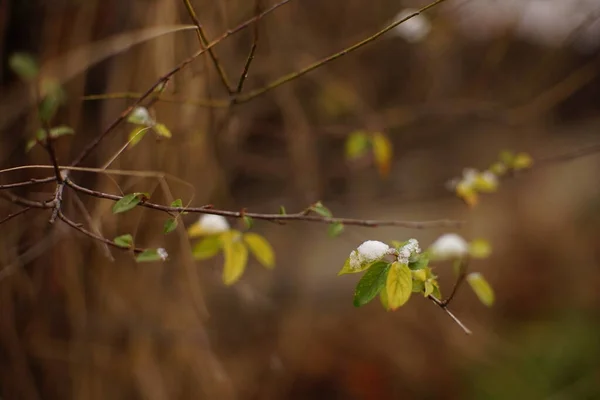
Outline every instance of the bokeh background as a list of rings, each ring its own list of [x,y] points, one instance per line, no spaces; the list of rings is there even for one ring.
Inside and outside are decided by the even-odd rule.
[[[364,240],[418,239],[425,247],[446,229],[348,228],[341,237],[331,240],[322,225],[257,223],[254,229],[270,239],[277,253],[277,269],[269,272],[253,262],[237,286],[224,287],[220,279],[221,259],[194,263],[184,228],[166,237],[162,233],[163,216],[145,209],[114,217],[110,202],[67,195],[64,209],[75,220],[98,228],[108,237],[133,231],[137,242],[169,249],[169,262],[143,265],[118,252],[108,256],[102,247],[60,224],[49,226],[45,212],[31,212],[3,224],[0,238],[0,396],[7,399],[600,399],[600,295],[600,157],[592,153],[543,165],[501,184],[500,190],[470,209],[448,190],[445,183],[467,167],[486,168],[503,149],[528,152],[536,159],[565,155],[600,142],[600,84],[599,73],[600,7],[599,0],[450,0],[428,12],[422,25],[398,30],[301,78],[227,111],[203,106],[202,100],[228,98],[209,59],[200,58],[171,79],[163,100],[152,104],[156,117],[173,131],[173,139],[159,142],[147,138],[110,165],[115,169],[165,172],[165,179],[76,173],[78,182],[105,192],[151,191],[156,202],[179,197],[227,209],[276,212],[281,204],[292,212],[321,199],[336,215],[363,218],[423,220],[446,218],[467,220],[462,236],[487,238],[495,249],[489,259],[472,263],[495,287],[497,303],[487,310],[465,286],[451,308],[475,333],[468,337],[437,307],[417,296],[395,313],[386,312],[375,302],[357,310],[351,304],[356,277],[336,276],[349,252]],[[132,99],[82,100],[83,95],[145,91],[156,79],[199,48],[194,30],[177,31],[141,41],[139,31],[191,23],[181,0],[0,0],[0,115],[2,168],[49,162],[43,150],[22,151],[36,124],[27,90],[7,67],[8,56],[17,51],[31,52],[61,80],[69,98],[56,120],[75,128],[76,136],[59,142],[58,157],[65,165],[130,103]],[[423,1],[293,0],[260,21],[257,52],[245,88],[251,90],[339,50],[381,29],[403,10],[426,5]],[[369,159],[350,163],[344,157],[344,140],[356,129],[385,132],[395,145],[391,174],[383,179]],[[192,4],[211,39],[251,17],[256,4],[247,0],[193,0]],[[253,39],[250,28],[221,42],[215,49],[229,77],[239,77]],[[125,143],[131,126],[123,123],[84,164],[99,168]],[[2,184],[47,175],[47,170],[26,169],[0,175]],[[55,188],[43,185],[15,192],[38,200],[50,196]],[[449,265],[436,268],[444,288],[453,284]],[[2,200],[0,218],[19,209]],[[197,218],[188,214],[186,226]]]

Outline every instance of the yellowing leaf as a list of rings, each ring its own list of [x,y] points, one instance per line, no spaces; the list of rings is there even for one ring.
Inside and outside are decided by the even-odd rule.
[[[512,165],[513,169],[517,170],[524,169],[531,167],[533,163],[533,159],[532,158],[529,154],[525,153],[518,153],[514,158]]]
[[[225,260],[222,278],[225,285],[232,285],[241,277],[246,267],[248,255],[248,250],[242,241],[240,232],[236,231],[227,231],[221,235]]]
[[[485,305],[489,307],[494,303],[495,296],[493,290],[489,284],[485,279],[480,273],[471,273],[467,276],[467,280],[473,290],[481,302]]]
[[[147,132],[149,128],[144,126],[136,126],[131,132],[128,137],[128,145],[130,148],[134,146],[140,142]]]
[[[345,153],[346,159],[351,160],[358,158],[365,154],[370,144],[369,138],[366,132],[359,130],[351,133],[346,140],[345,145]]]
[[[424,282],[427,280],[427,273],[425,269],[420,269],[412,272],[414,277],[418,280]]]
[[[216,255],[220,251],[222,244],[219,236],[209,236],[197,242],[192,249],[192,255],[195,260],[204,260],[212,257]]]
[[[430,295],[434,292],[434,286],[431,282],[427,281],[424,284],[424,296],[427,297]]]
[[[380,175],[385,176],[389,175],[391,164],[393,149],[392,145],[388,138],[381,133],[378,132],[373,134],[372,141],[373,151],[375,162],[378,168]]]
[[[486,258],[490,255],[492,250],[491,246],[487,240],[481,239],[474,239],[469,245],[469,252],[471,257],[476,258]]]
[[[156,123],[153,128],[157,135],[161,137],[167,138],[171,138],[172,136],[171,132],[170,131],[164,124],[160,123]]]
[[[405,304],[410,298],[412,291],[412,273],[407,264],[401,264],[398,262],[394,262],[391,267],[386,280],[386,292],[389,309],[394,310]]]
[[[275,261],[275,257],[274,252],[271,246],[267,240],[263,237],[255,233],[246,233],[242,236],[244,241],[255,258],[264,266],[268,268],[273,268]]]

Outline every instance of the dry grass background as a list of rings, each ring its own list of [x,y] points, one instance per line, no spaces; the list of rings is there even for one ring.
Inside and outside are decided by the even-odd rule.
[[[221,208],[272,211],[282,204],[292,211],[320,198],[339,216],[415,219],[466,218],[465,237],[487,237],[494,246],[494,257],[476,265],[496,287],[497,306],[485,310],[466,289],[459,296],[453,309],[476,334],[467,338],[441,311],[419,298],[393,315],[373,305],[354,310],[351,303],[354,280],[335,276],[346,255],[362,240],[415,237],[426,244],[442,231],[352,228],[337,240],[328,239],[322,227],[302,223],[279,226],[262,222],[255,228],[272,241],[278,256],[277,270],[269,273],[252,264],[239,285],[225,289],[220,282],[219,262],[193,263],[184,231],[165,238],[161,233],[162,217],[142,209],[114,218],[107,202],[81,198],[90,217],[108,238],[129,230],[150,247],[164,243],[172,258],[165,264],[137,265],[121,253],[109,260],[101,247],[59,225],[49,228],[46,215],[30,213],[2,225],[0,263],[13,271],[0,281],[0,392],[3,399],[237,399],[534,398],[591,399],[600,396],[596,335],[599,305],[599,157],[591,156],[537,170],[502,185],[499,192],[471,211],[444,189],[444,182],[468,166],[485,167],[505,148],[529,151],[536,157],[558,154],[599,141],[597,54],[583,56],[567,49],[548,49],[526,44],[507,32],[484,42],[473,42],[455,27],[455,3],[430,12],[434,29],[426,40],[413,46],[390,34],[369,46],[230,111],[166,102],[155,104],[156,116],[174,132],[171,140],[157,143],[147,139],[115,161],[113,168],[162,171],[189,182],[194,189],[168,178],[168,189],[155,179],[132,177],[110,179],[81,172],[79,180],[104,192],[153,190],[156,201],[195,194],[195,204],[213,203]],[[3,167],[48,162],[44,151],[21,152],[35,116],[18,105],[19,87],[5,67],[8,54],[24,49],[35,52],[44,64],[75,49],[117,34],[148,28],[190,23],[182,2],[166,0],[4,1],[0,1],[2,161]],[[258,50],[245,88],[255,88],[336,51],[377,30],[403,7],[396,2],[294,0],[261,21]],[[70,100],[58,119],[76,129],[75,139],[61,142],[59,159],[66,163],[132,100],[79,101],[84,94],[143,91],[160,76],[198,48],[193,30],[160,36],[119,53],[64,82]],[[348,165],[343,158],[344,137],[354,129],[383,129],[395,143],[395,157],[390,178],[383,181],[369,165]],[[199,59],[172,79],[166,92],[179,99],[222,98],[226,95],[209,60]],[[252,16],[254,3],[244,0],[192,1],[211,38]],[[230,77],[238,77],[253,39],[251,28],[215,47]],[[85,164],[96,167],[123,145],[128,129],[122,125]],[[79,200],[70,197],[66,210],[77,220],[85,220]],[[2,176],[3,183],[41,175],[33,170]],[[54,190],[48,185],[28,195],[38,198]],[[2,217],[15,209],[2,203]],[[450,285],[451,275],[443,273],[442,284]]]

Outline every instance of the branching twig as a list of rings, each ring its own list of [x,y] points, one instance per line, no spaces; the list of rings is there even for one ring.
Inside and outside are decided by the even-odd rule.
[[[33,208],[31,207],[26,207],[22,209],[9,215],[1,220],[0,221],[0,225],[12,219],[13,218],[25,213]]]
[[[431,295],[427,296],[431,301],[437,305],[449,315],[466,334],[471,335],[472,331],[467,327],[448,309],[446,304],[435,297]]]
[[[257,22],[254,26],[253,35],[253,40],[252,45],[241,74],[238,83],[235,93],[238,95],[242,92],[243,86],[248,75],[249,69],[254,57],[258,42],[259,29],[259,25]],[[256,0],[255,10],[255,14],[259,14],[261,7],[261,0]],[[234,102],[236,101],[235,96],[232,101]]]
[[[218,72],[218,74],[224,86],[229,94],[233,94],[234,91],[227,77],[226,73],[221,64],[214,50],[208,47],[208,41],[202,26],[197,17],[190,0],[183,0],[188,13],[194,24],[197,28],[197,33],[200,46],[202,50],[207,50]]]
[[[58,218],[64,222],[69,226],[74,229],[95,240],[97,240],[110,246],[117,248],[121,250],[131,250],[135,253],[141,253],[146,249],[140,248],[127,248],[120,246],[113,241],[105,238],[83,228],[82,224],[77,223],[71,220],[67,217],[59,209],[58,214]]]
[[[362,219],[325,217],[313,215],[309,215],[304,211],[298,213],[281,215],[282,214],[272,214],[241,212],[213,209],[212,206],[192,207],[173,207],[145,201],[139,204],[139,206],[166,212],[177,213],[186,212],[190,213],[211,214],[234,218],[243,218],[244,216],[259,220],[263,220],[275,222],[296,221],[305,221],[330,224],[331,223],[341,223],[345,225],[369,227],[394,226],[415,229],[419,229],[445,227],[457,227],[463,224],[463,221],[449,220],[421,221],[379,220],[366,220]],[[94,197],[116,201],[122,200],[123,196],[110,194],[89,189],[76,184],[72,180],[67,179],[66,184],[75,190]]]
[[[228,37],[240,31],[291,0],[282,0],[263,12],[257,15],[234,28],[227,31],[218,38],[208,44],[205,48],[201,49],[183,61],[161,77],[153,84],[109,125],[104,131],[88,144],[76,158],[72,161],[71,166],[77,166],[92,153],[97,146],[105,139],[107,135],[113,131],[141,102],[154,92],[155,89],[164,84],[174,75],[201,55]]]
[[[0,185],[0,190],[10,189],[15,188],[24,187],[33,185],[38,184],[53,182],[56,180],[56,176],[51,176],[53,177],[49,177],[38,179],[30,179],[29,181],[17,182],[18,183],[4,184]]]
[[[447,299],[443,300],[442,303],[444,306],[448,306],[450,304],[458,290],[464,281],[466,277],[466,272],[468,263],[468,259],[464,259],[459,262],[458,269],[458,275],[451,292]]]
[[[2,191],[4,192],[0,192],[0,197],[3,197],[10,202],[14,204],[21,205],[25,207],[48,209],[54,207],[54,199],[46,201],[36,201],[27,199],[7,191]]]

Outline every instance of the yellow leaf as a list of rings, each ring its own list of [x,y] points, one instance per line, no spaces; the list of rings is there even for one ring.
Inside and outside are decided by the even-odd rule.
[[[248,250],[242,241],[240,232],[236,231],[229,231],[222,234],[221,238],[223,246],[225,263],[224,262],[223,279],[224,284],[229,286],[235,283],[242,275],[246,267],[248,255]]]
[[[366,132],[358,130],[351,133],[346,140],[345,145],[345,151],[346,159],[351,160],[361,157],[365,153],[368,148],[369,144],[369,138]]]
[[[415,278],[418,280],[423,282],[427,280],[427,271],[424,269],[419,269],[421,270],[416,270],[412,272]]]
[[[424,296],[427,297],[433,293],[434,289],[434,287],[432,283],[428,281],[427,280],[424,284],[425,289],[424,292]]]
[[[273,268],[275,261],[275,255],[273,250],[271,246],[267,240],[262,236],[258,234],[254,233],[244,233],[243,239],[247,245],[250,251],[257,260],[264,266],[268,268]]]
[[[210,258],[214,256],[218,253],[221,248],[221,241],[219,236],[210,236],[201,240],[195,244],[192,250],[192,254],[195,260],[204,260]]]
[[[474,239],[469,245],[469,252],[472,258],[487,258],[491,254],[492,250],[491,246],[489,242],[483,239]]]
[[[532,158],[529,154],[525,153],[518,153],[515,157],[512,164],[513,169],[517,170],[524,169],[531,167],[533,163],[533,159]]]
[[[194,223],[187,229],[188,235],[191,238],[195,238],[203,235],[204,231],[199,223]]]
[[[378,168],[380,175],[384,176],[384,177],[389,175],[391,164],[393,149],[392,145],[388,138],[380,132],[373,133],[372,141],[373,151],[375,162]]]
[[[160,123],[156,123],[153,128],[157,135],[161,137],[167,138],[171,138],[172,136],[171,132],[170,131],[164,124]]]
[[[150,128],[143,126],[136,126],[131,132],[129,135],[128,140],[128,145],[130,148],[134,146],[140,142],[145,135],[147,131]]]
[[[386,286],[386,292],[389,308],[394,310],[405,304],[410,298],[412,291],[412,275],[408,265],[397,262],[394,262],[391,267],[387,277]]]
[[[481,302],[485,305],[489,307],[494,303],[495,296],[493,290],[489,284],[485,279],[480,273],[471,273],[467,276],[467,280],[473,290]]]

